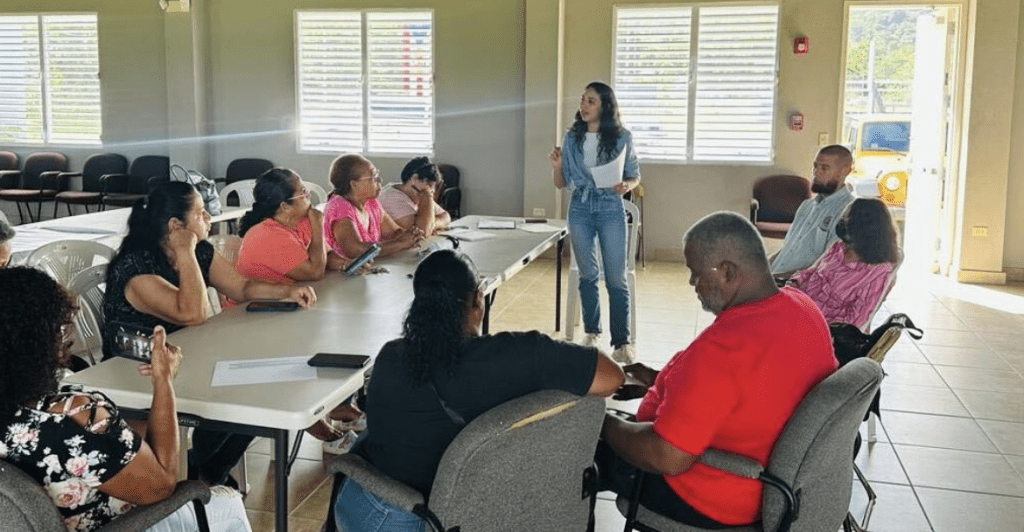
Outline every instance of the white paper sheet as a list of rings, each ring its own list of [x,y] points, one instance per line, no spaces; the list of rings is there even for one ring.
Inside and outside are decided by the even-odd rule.
[[[615,159],[606,164],[590,168],[591,174],[595,182],[596,188],[612,188],[623,180],[623,174],[624,170],[626,149],[623,149]]]
[[[443,233],[464,241],[471,242],[487,239],[495,236],[493,233],[475,230],[463,227],[455,227]]]
[[[318,377],[316,368],[308,365],[309,356],[299,356],[248,360],[234,360],[220,361],[216,363],[211,383],[212,387],[221,386],[314,380]]]
[[[525,223],[518,228],[531,233],[548,233],[562,230],[560,228],[549,224],[531,223]]]
[[[478,224],[478,229],[516,229],[516,224],[514,220],[481,219]]]

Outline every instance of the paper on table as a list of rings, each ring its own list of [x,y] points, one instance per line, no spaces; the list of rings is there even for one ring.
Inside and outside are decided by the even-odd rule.
[[[516,224],[514,220],[481,219],[478,224],[478,229],[516,229]]]
[[[606,164],[589,168],[597,188],[611,188],[615,186],[623,180],[623,176],[625,161],[625,154],[627,150],[623,149],[615,159]]]
[[[561,230],[561,228],[548,224],[538,224],[529,223],[521,225],[521,226],[518,228],[528,232],[535,233],[547,233],[559,231]]]
[[[448,231],[443,232],[442,234],[447,234],[460,240],[463,240],[468,242],[472,242],[494,237],[495,235],[492,233],[465,228],[460,226],[461,227],[454,227]]]
[[[316,368],[308,365],[309,356],[299,356],[248,360],[235,360],[217,361],[210,386],[221,386],[314,380],[318,377]]]

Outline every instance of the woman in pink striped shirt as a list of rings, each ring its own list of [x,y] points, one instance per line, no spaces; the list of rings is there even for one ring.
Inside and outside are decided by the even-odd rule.
[[[887,207],[882,201],[872,198],[858,198],[848,207],[835,230],[839,237],[811,267],[797,272],[790,279],[791,283],[806,293],[820,308],[827,321],[850,323],[867,332],[873,314],[893,284],[900,253],[896,241],[896,231]]]

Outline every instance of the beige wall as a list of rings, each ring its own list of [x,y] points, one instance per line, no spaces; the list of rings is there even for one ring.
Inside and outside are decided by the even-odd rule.
[[[166,139],[181,136],[181,123],[196,105],[207,122],[190,126],[216,136],[203,149],[210,162],[200,169],[217,176],[236,157],[259,155],[294,168],[308,178],[323,183],[332,155],[298,154],[295,141],[293,10],[302,8],[433,8],[436,31],[436,159],[456,164],[463,169],[466,213],[523,214],[540,207],[554,214],[558,197],[551,188],[547,152],[570,118],[585,83],[611,77],[612,6],[617,3],[654,3],[658,0],[358,0],[289,0],[256,5],[246,0],[199,0],[192,15],[162,13],[154,1],[96,0],[52,0],[47,10],[99,12],[105,148],[133,157],[147,153],[172,153]],[[747,213],[750,184],[759,176],[780,171],[807,176],[820,132],[835,136],[837,127],[844,5],[842,0],[782,0],[780,14],[780,80],[777,104],[775,165],[767,166],[642,164],[646,196],[645,244],[653,255],[678,259],[678,239],[687,226],[705,213],[722,208]],[[965,237],[955,264],[963,271],[983,273],[1024,267],[1024,144],[1024,20],[1019,0],[980,0],[977,12],[976,55],[968,73],[970,114],[961,162],[964,178],[960,230],[969,235],[972,225],[989,226],[990,238]],[[201,16],[199,61],[209,61],[193,72],[174,50],[184,46],[180,17]],[[33,12],[43,9],[38,0],[5,0],[2,12]],[[810,54],[794,57],[788,45],[796,34],[810,37]],[[404,159],[375,159],[385,176],[397,176]],[[786,129],[786,117],[797,110],[807,117],[802,134]],[[64,149],[76,169],[94,149]],[[558,48],[559,12],[564,4],[565,53]],[[199,80],[201,92],[195,102],[187,100],[194,78]],[[559,102],[564,106],[560,117],[552,117]],[[32,147],[15,147],[24,156]],[[565,85],[559,101],[558,83]]]

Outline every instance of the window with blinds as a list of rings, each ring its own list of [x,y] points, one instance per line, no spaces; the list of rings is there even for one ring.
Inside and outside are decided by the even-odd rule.
[[[102,131],[97,22],[96,13],[85,14],[37,15],[0,15],[0,124],[0,143],[81,145],[100,144]]]
[[[617,7],[615,11],[615,40],[613,82],[624,125],[632,132],[635,147],[641,156],[653,161],[690,162],[771,163],[773,156],[773,134],[777,71],[778,5],[739,5],[717,6],[694,5],[654,7]]]
[[[433,56],[432,12],[427,11],[296,11],[296,61],[300,151],[351,152],[382,154],[432,154],[434,129]]]

